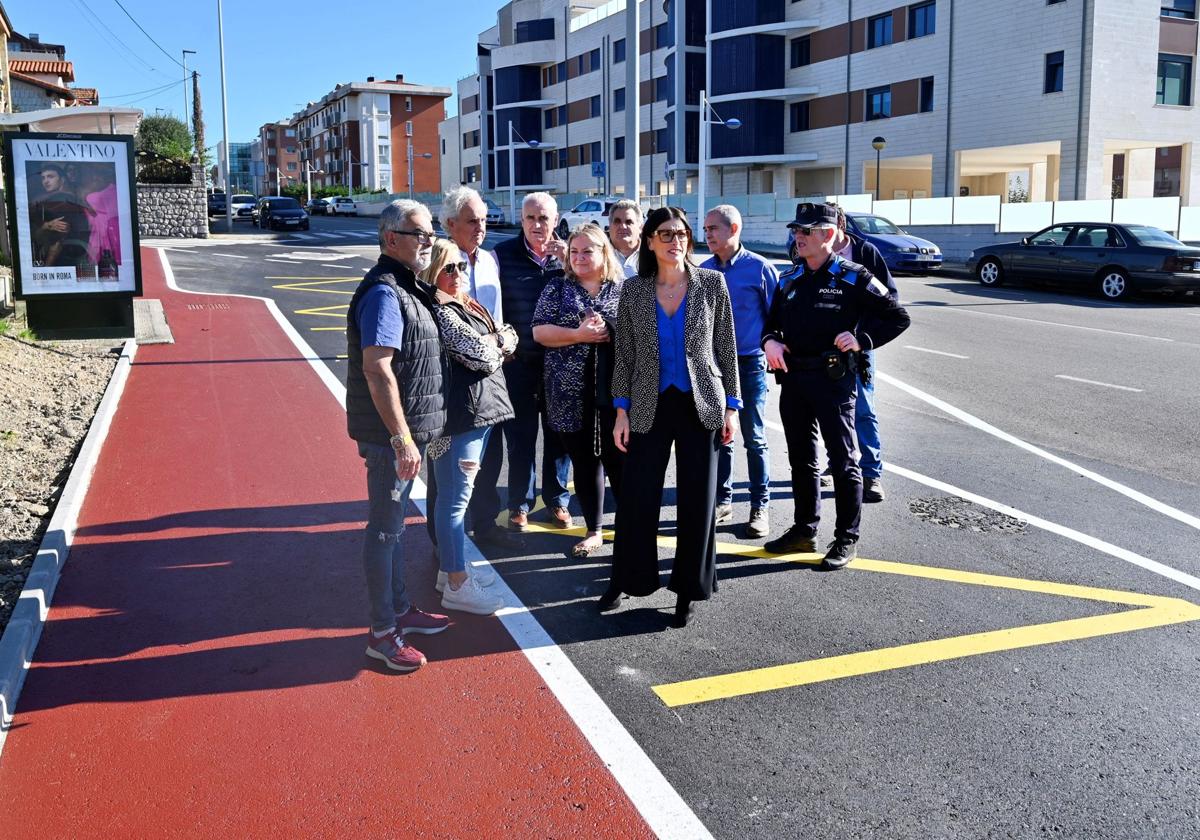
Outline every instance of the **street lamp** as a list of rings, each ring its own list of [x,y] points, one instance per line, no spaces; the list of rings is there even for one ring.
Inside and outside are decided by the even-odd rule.
[[[526,140],[520,133],[515,131],[511,120],[508,120],[508,155],[510,206],[510,223],[515,223],[518,218],[515,207],[515,161],[513,139],[514,134],[530,148],[536,149],[542,144],[538,140]]]
[[[876,176],[875,199],[877,203],[880,199],[880,179],[881,175],[880,164],[880,159],[881,151],[886,147],[886,140],[881,136],[876,136],[871,143],[872,147],[876,150],[877,156]]]
[[[410,201],[413,197],[414,185],[413,165],[414,161],[414,148],[410,137],[407,142],[407,162],[408,184],[408,197]],[[415,155],[417,157],[425,159],[430,159],[433,157],[432,153],[425,152]]]
[[[698,213],[697,224],[700,229],[704,226],[705,210],[709,136],[710,125],[719,125],[735,130],[741,127],[742,123],[738,118],[721,119],[707,99],[706,91],[700,91],[701,118],[699,142],[699,169],[698,200],[697,207]]]
[[[305,159],[305,175],[307,195],[307,200],[310,205],[312,200],[311,189],[311,174],[324,174],[324,170],[320,169],[315,169],[311,166],[311,162]]]

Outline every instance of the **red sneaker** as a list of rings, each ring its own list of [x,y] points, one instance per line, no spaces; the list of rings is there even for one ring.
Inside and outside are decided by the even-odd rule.
[[[450,618],[445,615],[427,613],[411,605],[409,610],[402,615],[396,616],[397,632],[401,634],[407,634],[412,633],[430,635],[440,633],[452,624]]]
[[[388,668],[403,672],[408,672],[416,670],[426,664],[426,658],[421,652],[405,642],[402,636],[398,633],[394,632],[378,639],[369,631],[369,637],[366,655],[384,662]]]

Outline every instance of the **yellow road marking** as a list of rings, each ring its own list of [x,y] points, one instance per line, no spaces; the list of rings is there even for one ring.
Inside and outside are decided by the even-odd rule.
[[[302,315],[308,315],[341,318],[344,319],[349,304],[345,305],[337,305],[297,310],[293,314]]]
[[[347,328],[343,327],[309,327],[310,331],[332,331],[345,332]]]
[[[296,286],[301,286],[320,285],[328,283],[337,283],[360,282],[362,278],[336,278],[313,276],[265,276],[264,279],[269,280],[308,281],[316,281],[308,283],[297,283]]]

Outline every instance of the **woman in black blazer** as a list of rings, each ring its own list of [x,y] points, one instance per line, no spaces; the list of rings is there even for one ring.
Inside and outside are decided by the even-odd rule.
[[[598,607],[603,611],[615,607],[623,595],[647,596],[659,589],[657,534],[666,468],[674,444],[677,470],[677,545],[668,588],[677,594],[675,626],[686,625],[693,601],[708,599],[716,587],[714,514],[718,444],[731,441],[741,403],[732,310],[728,291],[721,273],[692,266],[693,237],[685,212],[675,207],[663,207],[648,214],[639,254],[640,274],[625,281],[618,310],[612,392],[617,414],[613,439],[627,457],[617,513],[612,580]]]

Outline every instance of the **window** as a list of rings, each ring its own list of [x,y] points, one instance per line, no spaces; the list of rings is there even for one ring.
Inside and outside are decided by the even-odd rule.
[[[664,48],[670,46],[672,42],[672,34],[668,25],[664,23],[654,27],[654,44],[655,48]]]
[[[614,64],[623,62],[625,59],[625,39],[623,38],[614,42],[612,50],[613,60]]]
[[[405,101],[405,110],[410,113],[413,109],[413,101],[411,96],[406,96]]]
[[[284,151],[288,154],[296,154],[296,146],[286,146]]]
[[[935,18],[936,6],[935,2],[927,2],[918,5],[910,6],[908,12],[908,38],[910,39],[935,34]]]
[[[1161,0],[1161,10],[1160,14],[1165,17],[1171,17],[1189,19],[1196,19],[1196,4],[1195,0]]]
[[[590,117],[597,117],[601,115],[601,98],[598,94],[594,96],[590,97],[589,103],[590,107]]]
[[[1071,224],[1066,224],[1053,227],[1041,232],[1030,239],[1030,244],[1036,246],[1062,246],[1065,242],[1068,236],[1075,227]]]
[[[790,103],[789,110],[790,131],[794,133],[809,130],[809,101]]]
[[[409,137],[413,136],[413,121],[406,121],[405,126],[405,135]]]
[[[384,144],[378,145],[378,156],[382,159],[387,161],[390,157],[390,147]]]
[[[519,44],[528,42],[554,40],[555,36],[555,19],[550,17],[545,19],[521,21],[515,23],[514,30],[514,41]]]
[[[558,168],[566,168],[568,164],[568,151],[566,148],[558,149]]]
[[[552,171],[556,169],[557,155],[555,151],[548,151],[544,153],[544,168],[548,171]]]
[[[1192,58],[1185,56],[1159,54],[1158,66],[1156,103],[1166,105],[1191,106]]]
[[[625,157],[625,137],[618,137],[614,139],[613,156],[615,160],[623,160]]]
[[[446,142],[443,137],[441,140],[441,155],[447,155],[446,148]]]
[[[593,72],[600,69],[600,52],[599,48],[595,48],[587,54],[590,66],[584,72]]]
[[[289,162],[286,167],[288,172],[295,172],[297,169],[297,164],[293,162]]]
[[[664,101],[668,99],[669,91],[669,77],[665,76],[661,76],[654,79],[654,101]]]
[[[920,80],[919,95],[919,112],[924,113],[932,112],[934,109],[934,77],[925,77]]]
[[[809,36],[792,39],[790,45],[790,67],[795,68],[809,65],[811,61],[811,44]]]
[[[868,49],[881,47],[893,43],[893,18],[891,12],[869,18],[867,22]]]
[[[866,120],[872,120],[891,117],[891,93],[890,86],[868,89],[866,93]]]
[[[544,129],[550,129],[556,126],[555,118],[555,109],[548,109],[544,111],[543,120],[543,125]]]
[[[669,135],[667,128],[662,128],[655,131],[654,135],[656,144],[655,150],[659,152],[665,152],[670,148]]]
[[[590,161],[599,161],[603,160],[602,145],[600,141],[593,141],[591,145]],[[595,209],[600,210],[599,205]]]
[[[1057,51],[1045,55],[1044,93],[1061,92],[1063,88],[1064,68],[1064,51]]]
[[[625,88],[614,90],[613,95],[613,112],[620,112],[625,110],[626,91]]]
[[[292,138],[296,137],[296,133],[294,129],[285,129],[285,137]]]

